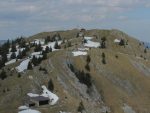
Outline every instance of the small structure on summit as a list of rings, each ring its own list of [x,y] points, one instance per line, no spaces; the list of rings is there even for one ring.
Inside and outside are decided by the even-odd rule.
[[[28,95],[28,100],[27,98],[28,102],[27,100],[26,104],[28,107],[32,107],[36,106],[39,107],[37,106],[48,105],[55,105],[59,99],[59,97],[55,94],[49,91],[46,87],[47,86],[42,86],[43,92],[41,95],[37,94],[30,93],[26,94]]]

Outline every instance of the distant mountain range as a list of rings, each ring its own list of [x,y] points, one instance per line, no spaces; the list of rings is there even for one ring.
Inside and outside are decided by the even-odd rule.
[[[145,42],[145,47],[146,47],[150,48],[150,43],[149,42]]]
[[[0,40],[0,45],[1,45],[7,41],[5,40]]]

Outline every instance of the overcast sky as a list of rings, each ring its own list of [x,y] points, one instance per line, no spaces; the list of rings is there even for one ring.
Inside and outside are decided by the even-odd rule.
[[[93,29],[97,28],[102,29],[111,29],[113,28],[122,30],[132,36],[137,38],[141,40],[150,42],[150,0],[0,0],[0,39],[8,39],[15,38],[22,35],[25,36],[30,36],[37,33],[45,31],[49,31],[69,29],[80,27],[83,27],[87,29]]]

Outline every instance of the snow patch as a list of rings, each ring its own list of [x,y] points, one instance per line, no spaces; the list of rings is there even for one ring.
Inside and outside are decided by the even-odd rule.
[[[78,56],[83,55],[87,55],[87,52],[79,51],[75,51],[71,53],[73,53],[73,56]]]
[[[115,43],[120,43],[120,40],[119,39],[115,39],[114,42]]]
[[[46,45],[42,46],[44,51],[46,48],[47,45],[50,49],[51,46],[53,52],[54,51],[59,50],[54,48],[56,42],[51,42]],[[60,45],[62,42],[63,41],[58,41],[58,45]]]
[[[44,86],[42,86],[43,92],[42,96],[47,97],[50,99],[50,105],[52,105],[56,104],[59,99],[59,97],[53,93],[49,91],[46,87],[47,86],[42,85]]]
[[[44,45],[45,41],[43,40],[36,39],[32,42],[30,43],[32,43]]]
[[[85,36],[84,38],[85,40],[89,40],[93,39],[93,37],[89,37]]]
[[[89,48],[78,48],[79,51],[89,51]]]
[[[98,42],[94,42],[90,40],[94,38],[92,37],[84,37],[84,38],[86,41],[86,43],[84,43],[85,48],[86,47],[91,47],[89,48],[93,47],[91,48],[96,48],[100,47],[100,43]]]
[[[24,72],[22,71],[27,70],[28,62],[29,64],[30,59],[25,59],[27,60],[22,61],[19,66],[16,67],[16,70],[19,72]]]
[[[7,65],[12,64],[16,62],[16,59],[13,59],[9,61],[4,64]]]
[[[30,93],[26,94],[30,97],[35,97],[39,96],[48,97],[50,100],[50,105],[55,105],[59,99],[59,97],[58,96],[47,89],[46,86],[42,85],[44,86],[42,86],[43,92],[41,95]]]
[[[59,111],[59,113],[72,113],[70,112],[69,112]]]
[[[42,52],[33,52],[32,54],[31,52],[31,56],[30,54],[31,58],[34,56],[37,58],[40,58],[44,56],[40,54],[42,54]]]
[[[17,108],[20,110],[25,110],[30,108],[28,107],[24,105],[25,106],[21,106]]]
[[[35,97],[40,96],[38,94],[28,93],[26,94],[30,97]]]
[[[123,104],[125,105],[121,108],[124,110],[124,113],[137,113],[131,108],[133,107],[131,107],[126,104]]]
[[[18,46],[16,46],[17,51],[15,53],[17,57],[19,55],[19,51],[23,52],[22,51],[26,48],[18,48]],[[11,47],[9,50],[9,53],[8,55],[7,53],[7,58],[10,59],[11,58],[11,54],[14,52],[10,52],[11,51]]]
[[[42,113],[36,110],[31,109],[27,109],[19,112],[17,113]]]
[[[99,42],[95,42],[88,40],[86,41],[88,42],[83,45],[86,47],[91,47],[96,48],[100,47],[100,43]]]

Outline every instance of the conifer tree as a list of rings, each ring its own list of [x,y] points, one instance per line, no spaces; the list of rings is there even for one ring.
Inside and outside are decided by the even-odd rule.
[[[85,108],[82,101],[79,103],[79,105],[77,111],[81,113],[84,113],[82,112],[86,109]]]
[[[34,66],[37,66],[39,62],[38,61],[38,60],[35,56],[35,54],[32,59],[32,62]]]
[[[90,71],[90,67],[88,62],[85,66],[85,69],[88,71]]]
[[[145,47],[144,52],[145,53],[147,53],[147,49]]]
[[[16,52],[17,51],[16,46],[16,44],[13,44],[11,50],[11,52]]]
[[[17,59],[22,59],[23,58],[21,50],[20,49],[17,57]]]
[[[104,38],[101,38],[101,48],[106,48],[106,37],[102,37]]]
[[[90,63],[91,59],[90,55],[87,55],[87,60],[86,58],[87,63]]]
[[[27,68],[28,70],[32,70],[33,69],[32,64],[29,60],[29,62]]]
[[[5,52],[2,56],[2,60],[5,64],[8,60],[7,57],[7,54]]]
[[[22,52],[22,57],[26,56],[26,51],[25,48]]]
[[[45,52],[48,53],[50,52],[50,48],[47,46],[46,45]]]
[[[42,51],[43,58],[42,56],[42,58],[43,60],[47,59],[47,53],[44,51]]]
[[[14,51],[11,55],[11,59],[15,59],[16,57],[16,53]]]
[[[124,39],[121,39],[119,45],[121,46],[125,46],[125,42]]]
[[[5,70],[2,70],[2,73],[1,71],[0,76],[1,80],[3,80],[7,78],[7,76]]]
[[[105,55],[105,53],[102,53],[102,63],[105,64],[106,64]]]
[[[54,90],[54,85],[52,79],[50,79],[48,83],[48,89],[53,92]]]
[[[49,52],[52,52],[52,49],[50,45]]]
[[[56,41],[54,47],[56,49],[60,49],[60,46],[58,45],[58,41]]]

